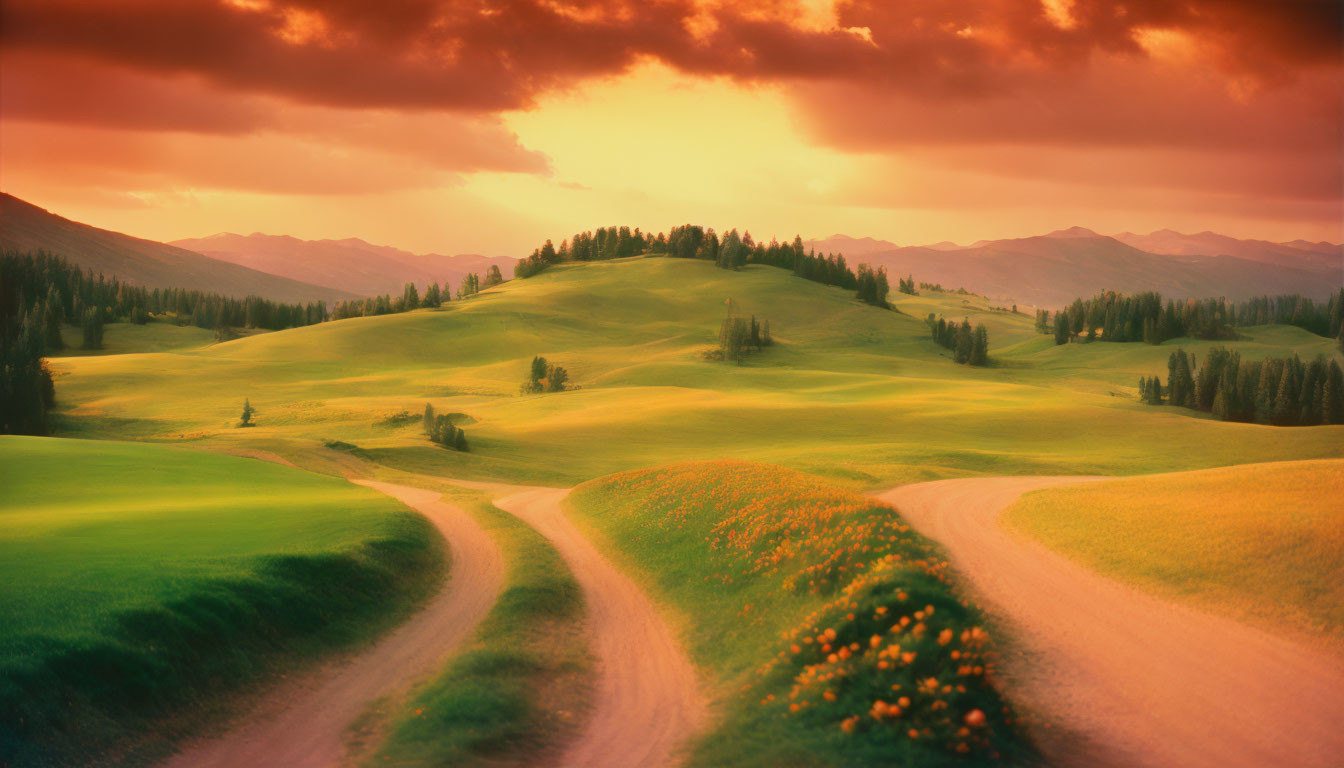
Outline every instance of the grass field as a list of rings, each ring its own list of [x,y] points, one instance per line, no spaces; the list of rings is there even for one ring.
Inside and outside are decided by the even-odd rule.
[[[163,736],[171,738],[184,710],[215,703],[219,694],[256,678],[283,655],[288,665],[324,649],[358,644],[404,614],[438,582],[444,566],[438,537],[427,521],[381,495],[345,482],[259,461],[156,445],[0,436],[0,466],[4,498],[0,518],[0,764],[39,765],[76,753],[85,762],[101,748],[123,748],[126,734],[160,722]]]
[[[396,475],[394,481],[444,491],[449,500],[471,511],[501,547],[508,569],[503,593],[478,630],[474,642],[452,660],[439,676],[427,682],[410,700],[374,718],[388,721],[376,730],[383,740],[366,765],[490,766],[495,767],[534,765],[540,755],[554,748],[582,722],[593,673],[582,628],[584,609],[580,589],[558,554],[542,536],[516,518],[494,507],[480,494],[436,483],[433,479]]]
[[[662,258],[635,259],[559,266],[528,280],[510,282],[440,310],[344,320],[193,349],[155,354],[56,359],[59,429],[66,435],[192,441],[221,449],[268,440],[284,444],[291,459],[332,439],[354,444],[371,460],[417,473],[561,484],[670,461],[712,457],[770,461],[866,487],[966,474],[1077,473],[1133,474],[1271,460],[1344,457],[1344,427],[1277,429],[1217,422],[1176,409],[1142,406],[1134,400],[1138,375],[1164,374],[1170,346],[1106,343],[1057,347],[1032,331],[1032,317],[992,310],[978,297],[954,294],[892,295],[900,312],[862,305],[848,292],[799,279],[782,270],[761,265],[730,273],[705,262]],[[703,360],[730,297],[739,310],[770,319],[777,345],[740,366]],[[929,312],[987,323],[995,365],[981,370],[956,365],[929,339],[922,317]],[[1332,342],[1293,328],[1251,328],[1235,345],[1245,356],[1333,353]],[[461,454],[432,447],[413,419],[397,421],[397,413],[418,414],[428,400],[438,411],[468,413],[473,453]],[[517,388],[534,353],[565,366],[580,390],[521,397]],[[244,396],[259,410],[256,430],[234,429]]]
[[[104,326],[103,348],[98,350],[83,350],[79,348],[82,340],[82,330],[77,326],[66,326],[61,334],[67,346],[56,357],[78,357],[104,355],[167,352],[199,348],[215,343],[215,332],[190,325],[178,326],[168,319],[161,318],[143,325],[138,325],[127,322],[109,323]]]
[[[1005,514],[1005,523],[1105,574],[1167,596],[1292,633],[1313,635],[1344,648],[1344,477],[1344,460],[1275,463],[1161,475],[1038,491],[1025,496]]]
[[[616,475],[581,485],[570,496],[571,513],[659,598],[688,618],[682,630],[693,658],[715,682],[717,727],[697,744],[688,764],[721,767],[915,765],[965,764],[1030,754],[1012,723],[1013,716],[991,684],[995,657],[978,611],[962,602],[946,583],[947,563],[933,546],[909,529],[892,509],[851,491],[790,470],[747,462],[722,461],[680,464]]]

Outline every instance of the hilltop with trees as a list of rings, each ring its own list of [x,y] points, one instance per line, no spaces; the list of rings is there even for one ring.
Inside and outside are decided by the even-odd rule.
[[[1037,310],[1035,327],[1039,333],[1053,333],[1058,345],[1082,335],[1090,341],[1098,337],[1107,341],[1159,344],[1169,339],[1185,337],[1209,340],[1236,339],[1236,328],[1263,325],[1291,325],[1328,338],[1340,338],[1344,327],[1344,287],[1324,303],[1301,295],[1263,296],[1239,302],[1216,299],[1164,300],[1160,293],[1146,292],[1128,295],[1112,291],[1103,292],[1091,299],[1076,299],[1066,308],[1054,313],[1053,320],[1048,310]]]
[[[661,255],[676,258],[708,260],[725,269],[736,270],[751,264],[763,264],[790,270],[801,278],[854,291],[861,301],[885,308],[889,287],[885,268],[873,269],[861,264],[856,272],[850,268],[842,254],[818,254],[810,250],[805,251],[801,237],[796,235],[792,243],[782,244],[774,240],[767,244],[755,241],[749,232],[740,233],[734,228],[720,238],[714,229],[690,224],[671,228],[667,234],[651,235],[626,226],[614,226],[576,234],[562,242],[558,249],[550,239],[515,266],[515,278],[528,278],[555,264],[571,261],[594,261],[640,255]]]

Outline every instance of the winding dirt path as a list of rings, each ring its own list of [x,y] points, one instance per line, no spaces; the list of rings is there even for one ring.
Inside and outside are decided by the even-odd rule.
[[[351,480],[390,495],[425,515],[446,538],[451,554],[451,576],[445,588],[407,622],[366,651],[348,662],[325,668],[282,686],[249,715],[244,725],[219,737],[194,744],[165,763],[170,768],[330,768],[344,762],[344,732],[370,703],[382,697],[404,693],[414,683],[438,670],[447,656],[471,634],[493,605],[503,582],[504,569],[501,554],[492,539],[467,513],[441,500],[437,492],[365,480]]]
[[[703,725],[706,709],[694,666],[648,596],[594,547],[562,513],[561,504],[569,490],[478,484],[502,495],[493,502],[533,527],[553,544],[572,571],[585,595],[592,649],[598,661],[598,683],[593,709],[580,735],[559,755],[559,768],[659,768],[676,764],[678,748]]]
[[[1072,766],[1139,766],[1195,768],[1338,767],[1344,753],[1344,660],[1233,621],[1200,612],[1147,595],[1097,574],[1000,525],[997,518],[1022,492],[1084,481],[1092,478],[992,478],[939,481],[900,487],[877,496],[895,507],[922,533],[944,544],[957,568],[997,616],[1012,628],[1019,648],[1006,655],[1004,666],[1019,698],[1052,725],[1037,733],[1050,764]]]

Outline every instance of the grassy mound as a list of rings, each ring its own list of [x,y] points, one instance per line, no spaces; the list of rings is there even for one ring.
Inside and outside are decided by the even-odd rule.
[[[439,581],[443,568],[441,541],[427,521],[381,495],[339,480],[257,461],[143,444],[0,437],[0,465],[5,472],[0,531],[0,765],[87,764],[133,751],[151,753],[192,726],[205,707],[218,707],[218,695],[264,675],[283,656],[288,663],[327,649],[355,645],[403,615]]]
[[[1052,548],[1106,574],[1169,597],[1244,618],[1323,637],[1337,645],[1344,645],[1344,582],[1340,577],[1340,563],[1344,561],[1344,461],[1328,460],[1253,465],[1153,476],[1039,491],[1026,495],[1005,513],[1004,523],[1026,532]]]
[[[358,444],[370,460],[421,474],[565,485],[624,470],[707,457],[766,461],[869,486],[968,474],[1129,474],[1273,460],[1344,457],[1344,427],[1264,431],[1137,403],[1138,376],[1165,375],[1169,347],[1101,342],[1058,347],[1032,329],[1032,316],[991,310],[982,298],[955,294],[893,295],[899,313],[863,305],[849,292],[804,280],[775,267],[753,266],[734,273],[703,262],[663,257],[558,266],[527,280],[510,282],[437,310],[344,320],[174,352],[56,359],[57,423],[62,435],[197,440],[223,448],[274,440],[320,452],[325,440]],[[708,361],[700,354],[715,343],[727,298],[740,311],[770,319],[776,345],[741,365]],[[922,318],[930,312],[989,326],[992,365],[986,369],[957,365],[931,339]],[[1228,343],[1244,356],[1333,353],[1333,342],[1293,328],[1245,329],[1246,340]],[[428,400],[438,412],[465,414],[471,453],[444,452],[428,442],[418,422],[392,419],[401,412],[419,415]],[[536,353],[567,368],[578,391],[520,397],[519,385]],[[245,395],[258,410],[257,428],[234,429]],[[1183,345],[1201,355],[1207,343]]]
[[[697,746],[692,764],[721,766],[781,766],[956,765],[1012,759],[1030,754],[993,682],[995,656],[979,612],[960,600],[947,584],[947,563],[931,544],[912,531],[890,507],[806,475],[769,465],[724,461],[681,464],[621,474],[583,484],[571,494],[572,511],[627,561],[632,572],[646,574],[653,590],[689,619],[684,631],[695,659],[719,681],[721,725]]]
[[[497,767],[536,765],[540,755],[554,748],[580,724],[592,673],[582,629],[584,610],[580,589],[557,552],[542,536],[510,514],[459,489],[443,488],[455,502],[470,510],[500,545],[508,568],[504,591],[479,628],[474,642],[392,716],[385,738],[366,765],[492,766]]]

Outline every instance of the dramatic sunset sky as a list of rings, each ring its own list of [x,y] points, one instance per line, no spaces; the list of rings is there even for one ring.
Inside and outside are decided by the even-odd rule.
[[[354,236],[420,251],[522,256],[543,238],[618,222],[660,231],[680,222],[746,227],[759,237],[870,235],[906,244],[1026,235],[1077,224],[1105,232],[1212,229],[1243,237],[1342,240],[1344,87],[1339,0],[744,0],[377,0],[0,0],[0,189],[74,219],[159,240],[253,230],[309,238]]]

